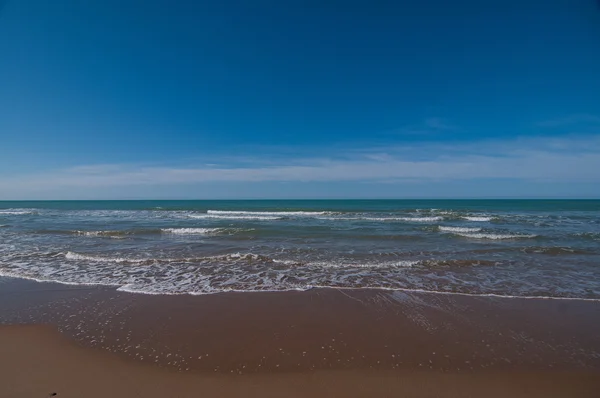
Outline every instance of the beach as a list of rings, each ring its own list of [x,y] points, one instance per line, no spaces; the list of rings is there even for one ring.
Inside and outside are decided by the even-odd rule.
[[[89,201],[3,202],[0,211],[0,397],[64,396],[81,397],[248,396],[375,397],[600,397],[600,247],[600,201],[347,201]]]
[[[5,397],[45,396],[55,391],[60,396],[120,397],[197,396],[200,392],[213,396],[322,396],[507,397],[596,397],[600,389],[600,336],[598,330],[600,307],[597,302],[493,298],[389,292],[325,289],[303,292],[226,294],[199,296],[153,296],[118,292],[111,288],[70,286],[3,278],[0,287],[1,351],[0,367]]]
[[[0,1],[0,398],[600,398],[600,1],[339,1],[22,1]]]

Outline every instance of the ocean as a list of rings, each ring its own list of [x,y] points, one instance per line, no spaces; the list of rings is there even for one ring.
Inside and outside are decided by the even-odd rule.
[[[600,300],[600,200],[210,200],[192,201],[70,201],[0,202],[0,276],[73,284],[114,286],[122,291],[150,294],[202,294],[237,292],[304,290],[315,288],[376,289],[436,292],[442,294]]]

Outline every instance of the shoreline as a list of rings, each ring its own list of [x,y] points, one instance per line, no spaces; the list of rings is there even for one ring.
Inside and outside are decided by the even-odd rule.
[[[475,396],[501,393],[511,396],[594,396],[600,389],[600,334],[600,303],[571,300],[540,300],[475,297],[394,291],[316,289],[292,292],[225,293],[206,295],[149,295],[121,292],[114,288],[94,286],[73,286],[0,277],[0,339],[4,352],[12,347],[20,333],[6,331],[11,329],[36,330],[24,334],[25,345],[43,344],[42,353],[53,349],[57,358],[76,350],[78,359],[65,359],[67,367],[109,361],[111,365],[156,381],[156,391],[169,395],[159,387],[182,383],[194,388],[215,388],[214,395],[248,396],[235,389],[239,387],[261,396],[370,396],[369,391],[380,391],[377,396]],[[9,372],[36,373],[25,364],[10,367],[24,352],[16,348],[8,355],[1,355],[0,365]],[[15,388],[26,381],[15,376]],[[136,387],[126,382],[123,391]],[[289,386],[309,385],[294,391]],[[144,396],[154,397],[153,392],[144,390]],[[360,389],[359,380],[370,389]],[[109,396],[125,396],[113,391]],[[109,376],[103,383],[112,383]]]
[[[294,292],[306,292],[314,290],[360,291],[380,292],[401,292],[409,294],[460,296],[478,298],[508,299],[527,300],[557,300],[590,302],[600,302],[600,298],[572,297],[564,296],[529,296],[509,295],[493,293],[472,293],[452,291],[439,291],[414,288],[363,287],[355,287],[315,286],[305,289],[275,290],[231,290],[207,293],[159,293],[126,289],[125,286],[96,283],[75,283],[52,280],[45,280],[18,275],[14,275],[7,273],[0,273],[0,279],[6,279],[21,280],[43,284],[60,285],[85,288],[94,288],[94,287],[111,289],[120,292],[139,295],[156,296],[191,296],[195,297],[202,296],[226,294],[258,294],[273,293],[282,294]]]

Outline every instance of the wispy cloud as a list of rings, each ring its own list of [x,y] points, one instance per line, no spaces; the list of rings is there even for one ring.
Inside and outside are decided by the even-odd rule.
[[[543,138],[474,143],[461,145],[415,145],[409,148],[401,147],[355,150],[354,159],[318,158],[301,158],[289,159],[276,164],[264,162],[258,157],[243,166],[207,166],[204,162],[198,166],[178,167],[166,165],[117,164],[107,165],[82,165],[57,171],[0,179],[0,195],[13,197],[34,192],[41,193],[59,188],[68,193],[96,189],[120,187],[124,190],[130,190],[140,186],[146,187],[217,182],[239,182],[250,183],[273,182],[303,182],[396,181],[409,180],[428,181],[432,183],[478,179],[508,179],[538,181],[600,183],[600,136],[587,136],[568,139]]]
[[[589,125],[600,126],[600,117],[595,115],[587,114],[573,114],[560,118],[552,119],[544,121],[537,123],[538,126],[551,128],[558,127],[568,126],[583,125]]]
[[[418,123],[407,125],[390,131],[390,133],[406,135],[434,135],[449,131],[458,130],[458,127],[453,125],[445,119],[438,117],[429,117]]]
[[[441,118],[437,117],[434,117],[426,119],[424,123],[428,128],[436,130],[452,130],[456,129],[456,127],[451,125],[445,120]]]

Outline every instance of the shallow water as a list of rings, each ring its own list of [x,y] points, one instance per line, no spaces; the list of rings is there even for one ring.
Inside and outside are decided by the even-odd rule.
[[[546,200],[351,200],[307,201],[96,201],[0,202],[0,275],[74,284],[102,284],[133,292],[161,294],[191,293],[200,294],[230,291],[301,290],[320,287],[402,289],[483,295],[600,299],[600,201]]]

